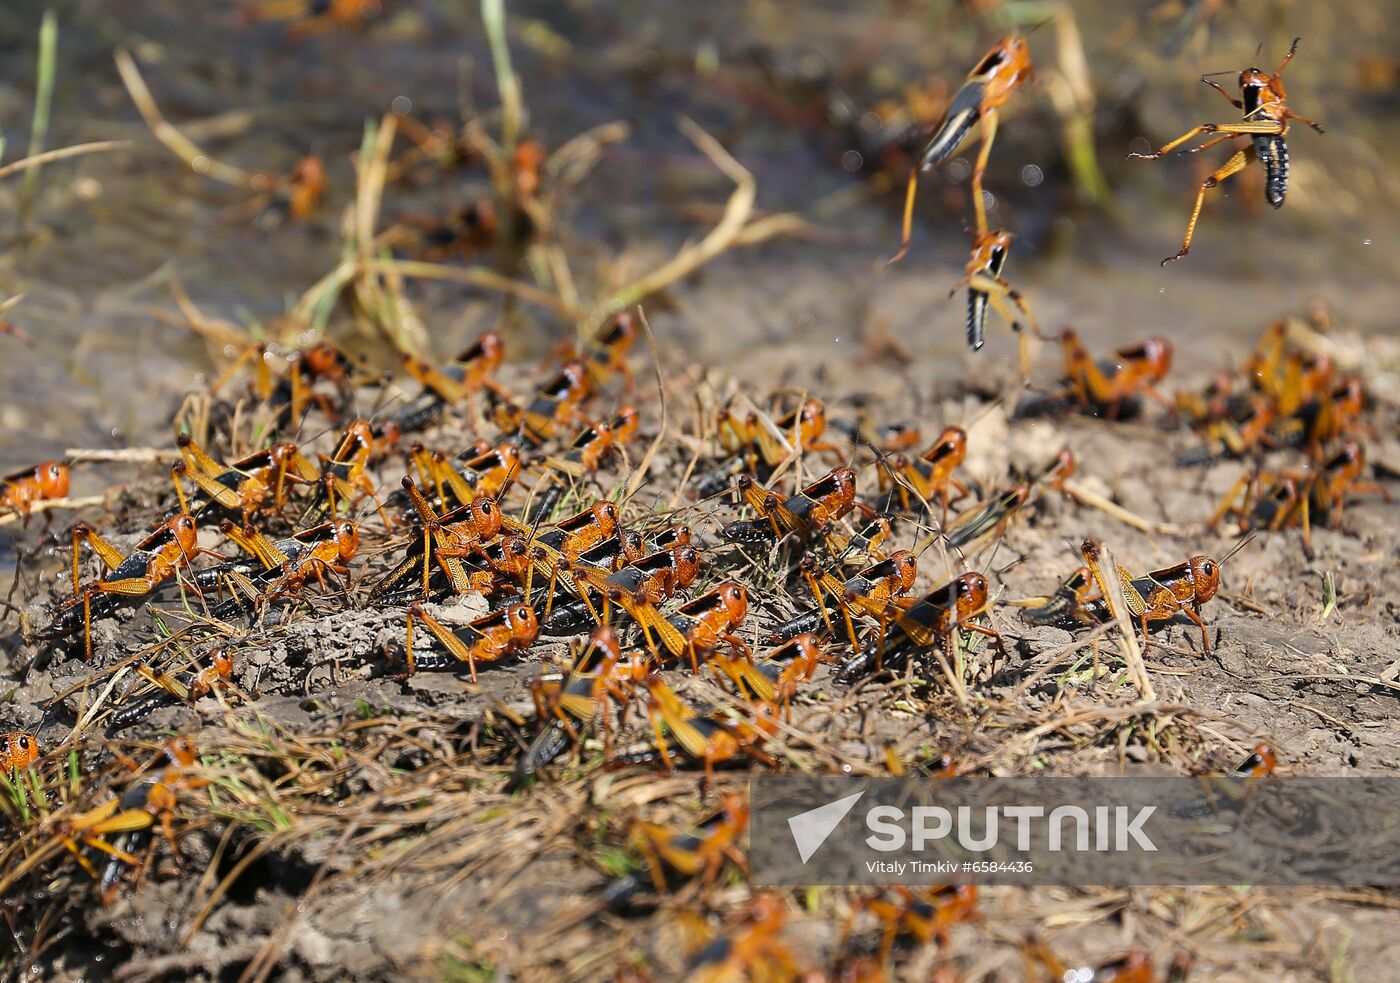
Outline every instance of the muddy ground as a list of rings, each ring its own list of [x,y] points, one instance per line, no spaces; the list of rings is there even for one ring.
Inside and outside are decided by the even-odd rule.
[[[237,654],[236,687],[191,707],[164,708],[129,730],[104,732],[100,715],[78,743],[84,768],[119,777],[110,750],[147,757],[163,731],[192,735],[220,792],[182,806],[184,877],[160,849],[150,872],[104,907],[73,863],[50,868],[39,896],[17,906],[22,917],[62,902],[32,973],[50,979],[113,971],[119,979],[230,978],[267,969],[281,978],[367,977],[593,979],[633,965],[661,979],[679,975],[686,945],[676,907],[724,913],[748,893],[740,878],[667,901],[652,915],[600,911],[596,894],[627,861],[626,822],[638,816],[682,825],[713,810],[716,794],[744,787],[746,768],[726,768],[705,800],[696,770],[665,776],[646,766],[607,770],[595,745],[524,791],[508,792],[512,764],[535,727],[526,682],[566,651],[566,639],[546,639],[515,663],[484,668],[476,686],[462,672],[402,676],[403,608],[363,609],[367,588],[395,557],[371,511],[349,593],[310,589],[308,603],[272,614],[287,624],[239,630],[224,642]],[[1204,609],[1216,647],[1206,655],[1194,626],[1174,626],[1154,637],[1147,659],[1158,701],[1138,708],[1115,651],[1064,653],[1070,633],[1025,625],[1012,606],[995,609],[1009,654],[979,650],[970,678],[970,715],[941,687],[836,683],[826,667],[800,692],[791,727],[768,746],[783,768],[885,774],[885,745],[911,763],[951,753],[965,772],[1002,775],[1176,773],[1232,766],[1259,740],[1276,745],[1285,774],[1333,775],[1395,772],[1397,505],[1367,494],[1349,505],[1342,530],[1315,529],[1313,560],[1304,559],[1298,531],[1262,535],[1228,562],[1223,593]],[[823,394],[839,420],[859,393],[881,418],[915,420],[928,435],[955,421],[970,429],[967,475],[989,490],[1067,446],[1081,462],[1079,481],[1168,532],[1145,534],[1046,490],[999,539],[965,561],[926,549],[917,591],[966,568],[987,570],[1008,600],[1049,592],[1077,563],[1071,545],[1096,536],[1130,569],[1157,568],[1192,553],[1223,554],[1234,537],[1202,523],[1243,467],[1228,461],[1197,469],[1162,468],[1162,459],[1199,447],[1199,439],[1151,408],[1139,422],[1008,420],[1004,403],[976,395],[1006,380],[919,384],[881,393],[889,375],[873,367],[822,380],[795,362],[780,376],[785,384]],[[954,966],[964,980],[1020,978],[1018,940],[1035,931],[1068,957],[1089,961],[1140,945],[1160,961],[1184,950],[1205,979],[1377,979],[1394,958],[1391,898],[1367,890],[1283,892],[1255,889],[1024,890],[985,888],[981,922],[955,929],[950,944],[899,954],[897,978],[918,978],[934,965]],[[5,667],[15,725],[38,727],[42,704],[65,697],[39,734],[46,748],[65,742],[79,716],[122,700],[130,675],[106,692],[113,673],[161,637],[148,612],[98,622],[92,665],[57,645],[24,643],[11,613]],[[751,585],[755,606],[741,633],[749,640],[802,604],[803,589],[777,572],[788,557],[726,545],[717,533],[733,507],[689,499],[679,481],[704,443],[685,438],[663,444],[625,515],[639,525],[664,517],[692,523],[707,558],[702,585],[731,575]],[[788,935],[806,965],[829,963],[847,910],[845,890],[803,892]],[[23,560],[14,602],[33,626],[68,589],[65,549],[43,546]],[[104,528],[136,530],[173,503],[173,494],[157,480],[136,483]],[[178,593],[166,588],[156,605],[169,632],[200,653],[218,633],[181,613]],[[1370,414],[1376,460],[1395,460],[1394,403],[1379,402]],[[695,392],[695,365],[666,366],[669,413]],[[721,695],[713,680],[670,669],[679,692],[696,701]],[[641,448],[656,435],[659,403],[643,386]],[[698,388],[703,400],[752,382],[712,376]],[[471,597],[433,610],[454,621],[485,608]],[[391,487],[403,464],[391,458],[377,469],[381,487]],[[926,534],[906,520],[896,544],[914,547]],[[462,433],[455,422],[424,437],[448,445]],[[1325,576],[1336,584],[1336,604],[1323,617]],[[1039,380],[1053,380],[1055,353],[1040,359]],[[624,744],[646,740],[636,714]],[[864,466],[861,493],[872,492],[873,468]],[[1365,342],[1341,330],[1338,347]],[[602,490],[628,472],[602,474]]]

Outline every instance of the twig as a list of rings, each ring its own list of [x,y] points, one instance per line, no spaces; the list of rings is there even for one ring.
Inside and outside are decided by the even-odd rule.
[[[611,314],[635,304],[686,276],[727,250],[734,244],[752,213],[756,192],[756,184],[750,172],[735,160],[722,145],[688,118],[682,118],[679,125],[682,130],[711,161],[736,185],[720,221],[700,242],[683,247],[672,259],[657,269],[616,292],[595,310],[589,318],[589,324],[601,324]]]
[[[652,460],[668,429],[667,402],[654,336],[644,312],[638,308],[638,320],[644,330],[652,359],[660,402],[661,426],[657,435],[650,445],[628,482],[623,500],[631,498],[644,481]]]
[[[41,500],[32,504],[30,508],[30,513],[44,512],[57,509],[78,509],[103,505],[108,501],[109,495],[97,495],[75,498],[61,498]],[[0,526],[6,525],[21,521],[22,517],[18,511],[7,511],[0,515]]]
[[[1153,522],[1137,515],[1072,480],[1065,480],[1062,486],[1065,492],[1082,505],[1097,509],[1127,525],[1149,534],[1181,535],[1184,531],[1181,527],[1171,523]]]
[[[364,262],[361,267],[368,272],[392,273],[409,278],[434,279],[458,281],[509,294],[523,301],[549,309],[566,318],[577,317],[577,310],[555,296],[530,284],[510,278],[483,267],[459,267],[423,261],[380,259],[372,259]]]
[[[67,448],[64,453],[64,457],[69,463],[94,462],[147,463],[178,460],[180,456],[177,450],[158,448],[126,448],[104,449]]]
[[[1134,627],[1128,619],[1123,604],[1123,590],[1115,561],[1107,547],[1102,547],[1100,565],[1104,583],[1104,597],[1120,633],[1125,660],[1142,702],[1154,702],[1157,698],[1144,664],[1141,651],[1138,645]]]
[[[136,107],[154,136],[194,171],[231,185],[265,191],[268,180],[256,174],[215,160],[164,118],[131,55],[124,49],[119,49],[113,54],[118,71]]]

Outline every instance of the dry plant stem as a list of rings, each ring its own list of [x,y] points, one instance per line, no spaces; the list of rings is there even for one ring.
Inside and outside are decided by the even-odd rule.
[[[73,157],[127,148],[131,147],[131,142],[126,140],[112,140],[91,142],[55,149],[14,161],[0,168],[0,180],[16,173],[39,167],[51,162]]]
[[[374,253],[374,230],[381,205],[388,158],[397,130],[397,115],[390,113],[384,116],[377,128],[369,159],[357,161],[358,176],[355,220],[357,252],[362,264]]]
[[[388,112],[376,127],[367,128],[365,142],[356,161],[357,193],[354,211],[355,247],[358,264],[352,281],[357,302],[398,350],[422,355],[429,347],[426,335],[403,292],[399,275],[391,271],[371,272],[367,265],[379,247],[375,234],[391,152],[397,130],[397,115]]]
[[[683,247],[670,261],[613,294],[590,315],[588,321],[590,325],[600,324],[610,315],[634,304],[680,280],[733,246],[751,215],[756,194],[756,184],[750,172],[741,165],[717,141],[688,118],[681,118],[679,126],[696,145],[736,186],[720,221],[700,242]]]
[[[107,449],[67,448],[63,454],[68,463],[97,462],[146,463],[180,460],[180,454],[176,449],[153,448],[125,448]]]
[[[194,170],[227,184],[261,190],[261,182],[256,174],[218,161],[203,151],[164,118],[129,52],[119,48],[114,55],[117,69],[135,105],[155,137]]]
[[[117,685],[130,669],[130,665],[123,665],[118,671],[114,672],[106,685],[95,700],[79,718],[76,722],[65,744],[70,747],[75,745],[100,711]]]
[[[550,310],[565,318],[574,319],[578,313],[577,309],[559,298],[530,284],[507,277],[484,267],[459,267],[423,261],[376,259],[368,259],[359,266],[365,271],[373,273],[390,272],[409,278],[450,280],[474,285],[512,295],[518,299]],[[351,265],[352,276],[356,266]]]
[[[63,498],[42,500],[31,505],[30,510],[31,514],[58,509],[79,509],[104,505],[109,499],[109,495],[96,495],[74,498]],[[21,521],[22,517],[17,511],[7,511],[0,515],[0,527]]]
[[[1150,702],[1158,699],[1146,670],[1133,626],[1123,606],[1122,588],[1116,564],[1108,548],[1103,546],[1101,563],[1106,594],[1105,598],[1120,633],[1121,645],[1130,674],[1139,693],[1140,700]]]
[[[949,686],[958,701],[960,708],[966,716],[969,710],[969,704],[967,691],[962,679],[949,663],[947,658],[940,644],[935,644],[931,650],[934,657]],[[959,629],[955,624],[949,631],[956,633]],[[954,640],[955,646],[958,641]]]
[[[1063,484],[1064,491],[1082,505],[1097,509],[1127,525],[1149,534],[1178,535],[1185,531],[1175,524],[1147,520],[1071,480],[1066,480]]]
[[[660,406],[661,424],[660,429],[633,473],[626,486],[624,500],[629,500],[640,487],[648,472],[655,454],[665,437],[668,429],[668,408],[657,348],[652,330],[643,310],[638,307],[638,319],[644,330],[653,364]]]

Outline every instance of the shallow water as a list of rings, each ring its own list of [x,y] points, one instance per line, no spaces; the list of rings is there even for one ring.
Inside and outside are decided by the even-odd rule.
[[[405,96],[419,119],[460,118],[460,99],[489,109],[495,92],[475,5],[401,1],[362,31],[336,31],[294,43],[282,24],[249,22],[234,5],[81,2],[61,7],[58,86],[50,146],[114,137],[134,140],[133,150],[53,164],[43,172],[35,228],[0,255],[0,294],[26,294],[9,318],[35,336],[31,347],[0,336],[0,466],[18,466],[69,447],[158,440],[178,399],[211,368],[201,343],[153,311],[171,312],[174,278],[205,313],[243,323],[273,318],[336,262],[339,218],[354,189],[350,160],[365,121]],[[1343,324],[1394,332],[1400,183],[1387,166],[1395,148],[1395,56],[1400,29],[1376,4],[1238,3],[1181,55],[1162,56],[1166,27],[1141,28],[1153,3],[1075,4],[1099,100],[1098,152],[1114,196],[1108,208],[1079,208],[1062,166],[1046,82],[1015,98],[993,156],[988,189],[1011,194],[991,215],[1023,234],[1008,271],[1048,328],[1072,322],[1095,343],[1124,342],[1155,332],[1176,339],[1183,368],[1215,365],[1274,317],[1321,299]],[[787,123],[765,107],[791,101],[801,79],[842,76],[859,103],[929,75],[954,84],[1001,27],[981,26],[941,3],[899,14],[840,4],[512,4],[511,41],[531,112],[530,131],[553,146],[592,125],[623,118],[633,129],[568,201],[563,220],[583,291],[594,292],[613,255],[632,273],[658,262],[705,228],[684,206],[722,203],[729,187],[675,127],[683,113],[719,135],[758,179],[760,210],[806,209],[861,187],[841,166],[842,137]],[[965,258],[964,219],[939,200],[951,179],[936,174],[924,196],[912,254],[891,272],[882,266],[898,237],[898,192],[868,196],[834,214],[817,211],[820,239],[776,241],[728,255],[670,292],[652,318],[665,350],[731,367],[791,360],[795,341],[807,356],[838,363],[855,357],[869,331],[883,328],[952,375],[964,364],[962,299],[946,299]],[[1325,137],[1299,127],[1292,136],[1294,185],[1286,208],[1276,213],[1227,191],[1209,203],[1192,256],[1165,270],[1156,261],[1174,250],[1189,208],[1196,158],[1145,164],[1120,159],[1136,137],[1164,141],[1203,119],[1230,119],[1230,108],[1195,80],[1201,71],[1243,66],[1263,38],[1261,62],[1271,66],[1294,32],[1306,39],[1287,75],[1293,105],[1328,124]],[[131,47],[163,111],[224,162],[280,174],[309,151],[328,159],[331,190],[315,221],[260,230],[247,194],[195,174],[153,141],[117,78],[110,51]],[[25,144],[40,4],[25,0],[0,25],[0,114],[13,160]],[[430,286],[413,291],[442,354],[497,318],[500,301],[465,288]],[[432,186],[390,190],[383,215],[442,210],[485,188],[480,173],[461,171]],[[1031,35],[1043,79],[1055,63],[1053,26]],[[979,360],[1012,358],[1010,336],[994,326]],[[523,345],[540,350],[569,327],[542,319]],[[1028,165],[1043,166],[1047,180],[1031,189],[1019,178]],[[20,181],[0,181],[0,204],[12,210]]]

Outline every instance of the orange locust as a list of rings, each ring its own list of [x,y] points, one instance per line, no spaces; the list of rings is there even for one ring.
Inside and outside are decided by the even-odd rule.
[[[579,432],[562,455],[550,455],[543,460],[544,482],[543,490],[538,487],[531,493],[535,496],[527,515],[528,522],[551,513],[566,490],[566,482],[577,482],[587,476],[594,474],[610,452],[624,446],[636,432],[638,417],[636,409],[629,405],[621,407],[611,422],[593,424]]]
[[[777,895],[761,895],[753,900],[743,922],[728,934],[715,937],[706,944],[689,961],[683,978],[691,983],[726,983],[739,980],[765,981],[796,980],[800,975],[795,958],[781,939],[786,916],[785,904]]]
[[[269,366],[269,347],[263,343],[251,346],[231,364],[211,386],[211,393],[216,393],[232,375],[251,360],[255,364],[253,391],[264,403],[275,410],[274,429],[283,430],[299,425],[311,402],[316,403],[328,419],[336,420],[342,411],[353,405],[355,367],[344,353],[328,342],[321,342],[286,356],[289,363],[286,375],[274,381]],[[324,382],[338,391],[335,403],[323,393],[316,392],[317,385]]]
[[[635,651],[626,661],[616,633],[609,625],[599,625],[591,634],[587,644],[566,675],[544,675],[531,680],[529,687],[541,727],[516,768],[516,782],[527,778],[562,754],[570,741],[576,743],[580,740],[579,728],[599,719],[603,734],[605,756],[611,756],[612,742],[609,703],[619,706],[619,728],[626,722],[622,719],[634,684],[650,673],[651,667],[643,655]]]
[[[196,747],[189,738],[177,736],[164,743],[163,752],[170,765],[157,776],[140,781],[128,789],[115,803],[115,813],[104,823],[107,832],[124,834],[117,839],[101,879],[104,904],[112,898],[125,866],[135,865],[134,856],[150,838],[150,832],[158,821],[176,864],[183,866],[182,856],[174,830],[174,814],[180,792],[197,790],[209,786],[209,780],[192,774],[198,763]]]
[[[551,592],[561,562],[574,563],[586,552],[599,546],[617,534],[619,512],[616,503],[603,498],[578,513],[557,521],[547,531],[537,534],[513,520],[507,520],[507,526],[514,532],[531,534],[530,546],[546,559],[551,578]]]
[[[162,706],[182,703],[192,704],[212,692],[215,687],[229,682],[233,676],[234,662],[233,655],[223,648],[217,648],[210,655],[208,665],[201,669],[171,674],[139,664],[134,668],[141,677],[155,687],[155,691],[130,701],[113,712],[109,724],[114,729],[125,728],[144,718]]]
[[[630,395],[635,389],[635,380],[627,360],[639,334],[635,316],[627,312],[619,312],[587,344],[582,355],[592,386],[596,388],[603,386],[614,373],[623,375],[626,392]]]
[[[289,173],[278,197],[284,201],[286,209],[292,218],[300,220],[310,216],[323,196],[326,183],[325,164],[317,155],[309,155],[298,160]]]
[[[688,526],[677,524],[644,534],[618,528],[614,536],[603,540],[588,550],[580,554],[576,562],[582,566],[615,572],[630,564],[638,563],[650,554],[672,550],[679,546],[690,545],[692,541],[691,532]]]
[[[1312,517],[1315,513],[1335,528],[1340,528],[1346,497],[1352,494],[1378,492],[1389,501],[1389,492],[1377,482],[1361,481],[1366,465],[1365,447],[1357,441],[1345,441],[1322,463],[1302,472],[1284,472],[1269,480],[1256,470],[1249,471],[1239,479],[1222,501],[1208,523],[1213,527],[1229,515],[1238,515],[1241,534],[1256,530],[1276,531],[1295,525],[1301,526],[1304,554],[1312,557],[1311,534]],[[1267,488],[1261,495],[1258,490],[1267,484]]]
[[[1092,612],[1087,603],[1095,582],[1088,567],[1081,566],[1056,588],[1055,592],[1050,596],[1010,602],[1027,609],[1022,613],[1025,620],[1031,624],[1057,627],[1071,630],[1095,624]]]
[[[1182,563],[1137,577],[1123,568],[1118,569],[1122,600],[1128,617],[1140,623],[1144,637],[1144,652],[1150,645],[1150,622],[1166,623],[1180,613],[1200,627],[1204,652],[1211,652],[1207,628],[1199,613],[1201,606],[1213,598],[1219,590],[1221,565],[1249,541],[1243,539],[1229,551],[1221,562],[1204,555],[1194,556]],[[1100,559],[1100,547],[1094,540],[1086,539],[1081,546],[1081,552],[1102,597],[1107,595]],[[1091,620],[1106,621],[1110,616],[1106,606],[1099,605]]]
[[[571,578],[580,597],[578,603],[558,606],[546,621],[544,631],[550,634],[566,634],[579,630],[589,616],[600,623],[608,623],[611,605],[615,604],[640,624],[647,635],[662,618],[656,607],[693,583],[698,575],[701,563],[701,551],[689,544],[682,544],[643,556],[611,572],[579,562],[562,565],[560,570]],[[590,589],[599,595],[602,605],[601,614],[587,596]]]
[[[1251,753],[1233,772],[1237,775],[1249,778],[1260,778],[1273,774],[1277,766],[1277,753],[1271,744],[1260,742],[1254,747]]]
[[[0,509],[12,509],[19,514],[26,526],[35,504],[41,501],[64,498],[69,492],[70,475],[68,466],[60,461],[50,460],[7,476],[0,480]]]
[[[41,637],[53,638],[71,634],[81,629],[84,633],[85,658],[90,659],[92,654],[90,626],[94,604],[101,601],[113,606],[118,599],[149,595],[164,582],[189,565],[197,554],[219,555],[199,547],[195,520],[182,513],[166,521],[124,556],[83,521],[73,527],[72,568],[74,597],[59,606],[51,623]],[[79,546],[86,541],[108,572],[104,579],[80,585]]]
[[[725,581],[663,618],[654,619],[649,626],[657,634],[672,657],[677,658],[689,654],[692,670],[698,672],[700,655],[714,651],[724,644],[749,656],[748,646],[733,631],[743,623],[748,611],[748,593],[742,585],[734,581]]]
[[[531,550],[525,536],[505,535],[490,544],[469,546],[462,552],[472,554],[470,558],[452,556],[453,550],[433,554],[427,600],[438,601],[452,596],[475,592],[489,598],[515,597],[523,593],[528,602],[530,584],[537,567],[536,554]],[[376,585],[370,596],[371,603],[390,604],[402,603],[415,593],[423,599],[417,580],[417,574],[422,565],[421,540],[412,545],[399,565]]]
[[[728,794],[721,797],[718,812],[696,828],[694,833],[679,831],[659,824],[635,819],[629,826],[628,841],[644,862],[651,886],[659,896],[672,893],[687,883],[697,881],[706,886],[716,883],[726,861],[745,874],[748,870],[748,862],[742,848],[749,817],[749,806],[742,795]],[[642,891],[648,878],[639,873],[616,879],[603,890],[603,899],[610,907],[617,908],[629,904]]]
[[[706,498],[723,490],[736,476],[745,473],[764,481],[780,466],[798,453],[817,452],[837,453],[839,448],[821,439],[827,425],[825,404],[815,399],[807,399],[776,420],[754,410],[742,416],[726,404],[717,414],[716,429],[721,445],[730,455],[728,459],[699,479],[696,485],[696,496]]]
[[[523,408],[507,401],[501,402],[496,409],[496,422],[505,435],[512,436],[517,444],[537,447],[555,435],[560,425],[582,421],[580,406],[585,398],[591,394],[592,388],[587,366],[583,361],[575,360],[564,364],[554,378],[539,389],[529,403]]]
[[[1201,124],[1151,154],[1131,153],[1128,157],[1151,160],[1160,158],[1199,135],[1209,135],[1209,139],[1181,153],[1197,153],[1237,136],[1249,136],[1250,145],[1232,155],[1226,162],[1203,181],[1199,189],[1180,252],[1161,261],[1163,266],[1181,259],[1188,254],[1207,191],[1213,189],[1257,159],[1265,169],[1265,200],[1276,209],[1282,207],[1288,189],[1290,166],[1286,139],[1290,120],[1297,119],[1319,132],[1324,132],[1320,125],[1295,113],[1287,107],[1282,73],[1295,54],[1300,38],[1296,39],[1274,73],[1270,75],[1255,67],[1245,69],[1238,77],[1241,99],[1232,98],[1221,84],[1206,76],[1201,78],[1244,114],[1241,122]]]
[[[853,468],[843,466],[835,469],[788,498],[784,498],[760,486],[748,475],[741,476],[737,485],[744,499],[758,515],[757,519],[736,521],[725,526],[723,532],[726,538],[738,542],[754,542],[780,538],[793,533],[805,540],[825,531],[830,525],[850,512],[855,504],[856,473]]]
[[[1025,417],[1058,411],[1065,403],[1075,406],[1080,412],[1112,420],[1131,419],[1140,413],[1140,395],[1147,395],[1172,410],[1174,403],[1154,387],[1166,377],[1172,363],[1173,347],[1168,340],[1158,337],[1117,349],[1106,359],[1094,361],[1074,330],[1067,328],[1059,335],[1066,367],[1063,391],[1046,397],[1033,398],[1018,406],[1015,415]]]
[[[783,706],[785,721],[791,721],[791,700],[796,695],[799,683],[810,680],[821,663],[831,661],[823,652],[817,634],[806,632],[797,635],[753,663],[739,656],[729,657],[714,652],[709,659],[718,671],[730,679],[741,696]]]
[[[947,943],[951,926],[977,919],[978,889],[973,885],[942,885],[918,890],[900,886],[885,889],[857,901],[848,921],[846,935],[850,935],[851,925],[860,911],[873,915],[882,928],[879,955],[880,962],[887,962],[896,943],[902,938],[909,938],[922,946],[934,942],[941,946]]]
[[[385,512],[366,469],[375,447],[373,428],[367,419],[356,419],[345,428],[335,449],[330,455],[320,455],[321,467],[316,498],[297,524],[304,527],[319,523],[337,514],[337,501],[349,504],[358,493],[366,495],[374,501],[386,530],[392,530],[393,525]]]
[[[406,653],[409,674],[422,670],[455,670],[466,664],[473,683],[477,682],[476,666],[478,662],[495,662],[520,653],[532,645],[538,636],[538,622],[533,608],[526,604],[511,604],[455,628],[445,624],[427,613],[420,603],[409,606],[407,620]],[[413,628],[415,621],[420,622],[437,641],[447,649],[447,654],[435,653],[415,657],[413,646]]]
[[[974,241],[964,275],[949,291],[949,298],[966,285],[968,292],[968,307],[966,327],[966,337],[969,348],[976,352],[985,344],[985,324],[988,307],[994,308],[1019,337],[1020,367],[1023,380],[1030,378],[1030,356],[1028,334],[1004,302],[1009,299],[1024,317],[1032,333],[1041,338],[1040,329],[1022,294],[1007,281],[1003,274],[1013,238],[1011,233],[1001,228],[981,232]]]
[[[226,466],[213,459],[187,433],[180,433],[176,442],[183,460],[172,466],[171,473],[182,512],[203,520],[206,511],[217,507],[247,522],[269,502],[275,511],[285,504],[288,485],[313,485],[319,478],[317,470],[294,443],[286,442],[273,445]],[[192,481],[208,499],[203,507],[192,511],[181,484],[181,477]]]
[[[258,176],[268,184],[276,183],[271,194],[262,196],[253,224],[261,231],[271,231],[289,219],[299,221],[307,219],[314,213],[326,190],[326,173],[324,161],[318,155],[308,155],[298,160],[286,175],[279,177],[265,173]]]
[[[658,675],[650,675],[641,682],[648,694],[646,707],[653,733],[654,747],[646,751],[619,755],[608,767],[659,762],[667,772],[672,771],[675,759],[681,754],[701,763],[704,770],[703,788],[708,789],[712,786],[714,766],[746,755],[770,767],[776,767],[776,761],[762,749],[762,745],[777,728],[772,705],[760,701],[749,705],[747,715],[731,709],[698,711],[688,705]],[[673,750],[666,737],[668,732],[677,747]]]
[[[259,20],[289,21],[286,34],[289,41],[300,43],[314,37],[339,29],[356,29],[381,16],[386,5],[379,0],[261,0],[254,6],[253,15]]]
[[[933,136],[925,147],[918,162],[909,172],[900,248],[890,263],[898,262],[907,252],[912,234],[913,212],[919,173],[930,169],[951,156],[976,123],[982,122],[981,144],[972,176],[972,193],[978,234],[986,236],[988,229],[982,181],[998,124],[998,111],[1021,85],[1035,77],[1027,39],[1020,35],[1011,35],[1001,40],[972,70],[954,97]]]
[[[456,458],[457,463],[441,452],[428,450],[420,445],[413,445],[410,456],[419,474],[419,484],[434,491],[433,505],[441,509],[454,501],[458,506],[468,505],[481,496],[500,498],[515,480],[521,465],[520,449],[507,441],[494,446],[482,441]]]
[[[938,500],[942,506],[942,524],[946,527],[948,510],[952,503],[969,494],[968,488],[952,475],[965,459],[967,436],[966,431],[959,427],[951,426],[946,428],[927,450],[912,462],[900,452],[880,459],[879,476],[881,492],[887,493],[887,498],[875,508],[881,512],[894,511],[921,512],[925,504]],[[950,497],[949,486],[958,491],[957,498]]]
[[[856,652],[859,648],[851,612],[878,618],[883,617],[891,601],[906,594],[912,587],[917,576],[917,560],[913,553],[901,549],[889,557],[865,568],[843,582],[830,571],[816,571],[815,564],[808,559],[803,560],[802,572],[817,602],[817,607],[804,612],[774,628],[769,637],[771,642],[785,640],[805,632],[823,632],[827,638],[837,633],[831,619],[838,612],[844,620],[847,638]]]
[[[178,863],[180,856],[173,828],[173,814],[179,790],[202,787],[208,782],[185,774],[196,764],[197,756],[194,747],[187,737],[175,737],[164,743],[163,754],[171,765],[156,778],[143,780],[132,786],[122,796],[113,796],[94,809],[56,821],[55,839],[71,852],[82,868],[102,886],[104,904],[110,900],[124,867],[137,867],[141,863],[135,855],[156,822],[160,821]],[[100,876],[81,847],[108,855],[110,859]],[[107,836],[117,836],[116,844],[107,841]]]
[[[403,232],[402,245],[414,250],[422,259],[438,262],[455,255],[473,257],[496,241],[501,226],[492,199],[483,197],[468,201],[440,216],[435,214],[407,214],[399,216],[399,227]]]
[[[1305,448],[1315,455],[1326,445],[1347,433],[1368,433],[1369,429],[1359,421],[1365,404],[1365,394],[1360,380],[1345,376],[1327,391],[1316,394],[1301,403],[1288,421],[1275,427],[1284,443]]]
[[[504,345],[498,330],[488,330],[455,356],[446,371],[440,371],[430,363],[406,354],[402,356],[402,364],[407,371],[443,402],[450,405],[460,404],[468,397],[485,389],[505,393],[494,377],[504,358]]]
[[[901,670],[918,651],[940,646],[945,656],[950,655],[954,630],[975,632],[993,638],[1000,647],[1003,643],[998,632],[975,621],[989,607],[988,586],[985,576],[970,571],[916,600],[898,599],[891,602],[885,617],[891,626],[868,643],[860,653],[843,664],[837,674],[837,681],[849,682],[882,669]]]
[[[504,398],[509,395],[495,378],[495,373],[503,361],[504,347],[499,331],[489,330],[456,355],[446,370],[439,370],[429,362],[406,353],[400,356],[404,369],[424,386],[423,392],[395,414],[392,425],[401,433],[421,430],[441,415],[445,407],[462,405],[469,397],[486,390]]]
[[[32,734],[20,731],[0,733],[0,771],[8,775],[18,770],[26,768],[39,758],[40,752],[38,742]]]
[[[253,604],[261,604],[300,593],[313,576],[324,591],[326,573],[346,580],[349,576],[348,562],[359,548],[359,528],[349,520],[335,520],[294,533],[291,537],[275,541],[247,525],[241,526],[224,519],[219,531],[263,568],[248,577],[235,566],[204,572],[233,590],[235,596],[215,610],[215,617],[227,618]]]
[[[404,556],[372,589],[369,600],[376,602],[398,592],[415,572],[421,568],[422,600],[432,597],[431,581],[436,570],[447,576],[447,589],[455,595],[477,588],[462,561],[464,557],[477,553],[502,528],[503,516],[495,499],[483,495],[464,505],[439,515],[418,489],[411,477],[404,476],[402,485],[417,513],[420,525]]]

